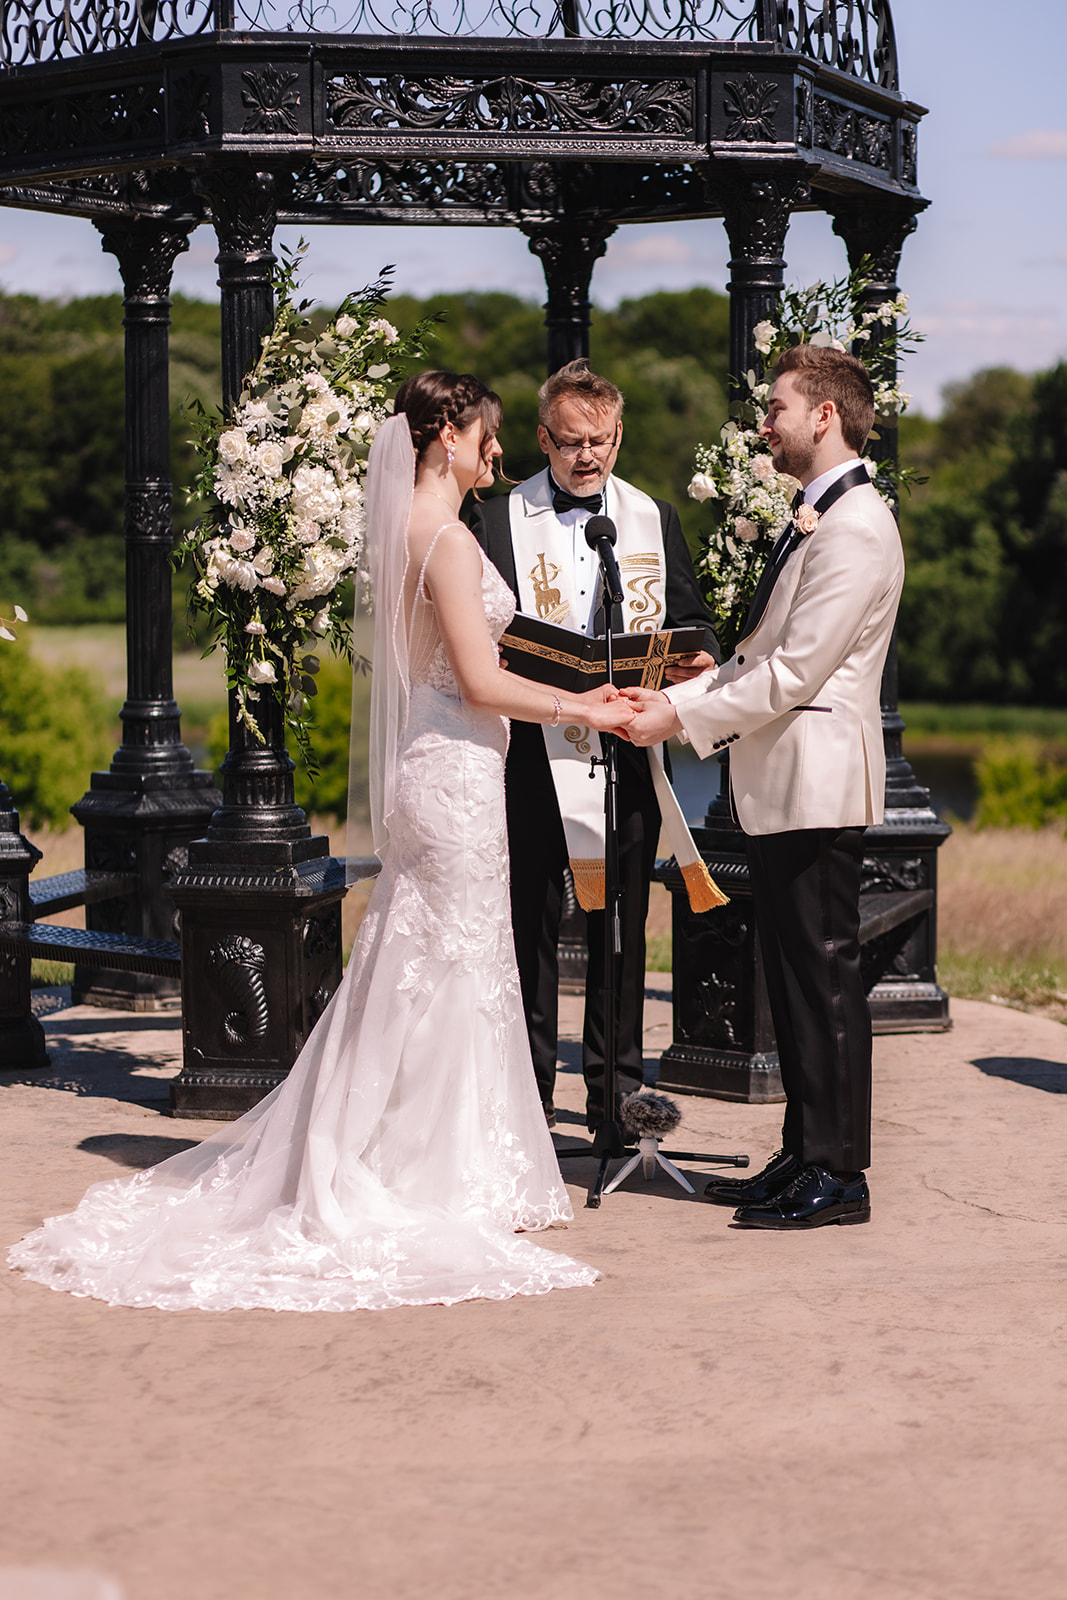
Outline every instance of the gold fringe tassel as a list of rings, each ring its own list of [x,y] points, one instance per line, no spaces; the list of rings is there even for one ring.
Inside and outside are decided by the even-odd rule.
[[[682,866],[682,872],[691,908],[694,913],[704,912],[729,903],[729,897],[725,895],[712,878],[703,860],[698,861]]]
[[[587,859],[577,860],[572,858],[569,863],[574,882],[576,897],[581,908],[586,912],[603,910],[605,906],[605,867],[603,859]]]

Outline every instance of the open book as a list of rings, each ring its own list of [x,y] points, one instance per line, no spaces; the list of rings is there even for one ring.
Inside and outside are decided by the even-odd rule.
[[[549,686],[579,693],[607,682],[605,636],[590,637],[519,612],[499,641],[508,668],[517,674]],[[684,657],[705,648],[706,634],[704,627],[694,626],[657,632],[613,634],[614,682],[621,687],[633,686],[660,689],[666,669]]]

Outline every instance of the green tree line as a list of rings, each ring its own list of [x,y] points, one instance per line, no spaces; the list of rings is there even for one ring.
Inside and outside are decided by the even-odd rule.
[[[947,390],[942,417],[904,416],[901,429],[902,460],[928,480],[904,497],[901,517],[909,569],[900,618],[901,694],[926,700],[1062,705],[1067,697],[1067,662],[1060,647],[1067,583],[1067,363],[1031,377],[1006,369],[985,370]],[[123,365],[121,300],[117,295],[54,302],[27,295],[0,295],[0,598],[20,599],[38,622],[118,621],[123,617]],[[713,439],[726,414],[728,304],[725,295],[700,289],[647,295],[594,314],[593,363],[617,382],[627,395],[626,428],[619,470],[640,486],[679,505],[687,534],[695,547],[708,512],[685,498],[696,442]],[[519,479],[543,464],[535,439],[536,392],[544,373],[544,318],[540,306],[507,293],[393,297],[389,315],[406,327],[430,313],[439,317],[429,357],[436,365],[476,372],[501,393],[506,405],[502,440],[508,474]],[[187,404],[217,404],[219,392],[219,307],[179,296],[174,300],[171,343],[172,441],[176,523],[185,527],[195,514],[180,491],[194,475]]]

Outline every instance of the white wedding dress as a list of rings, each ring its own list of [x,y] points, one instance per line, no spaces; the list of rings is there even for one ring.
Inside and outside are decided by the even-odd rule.
[[[497,715],[471,710],[459,695],[420,577],[411,628],[410,703],[399,750],[389,846],[343,981],[286,1080],[246,1115],[196,1147],[132,1177],[93,1185],[72,1214],[51,1219],[10,1250],[10,1263],[51,1288],[132,1307],[346,1311],[536,1294],[595,1282],[597,1271],[515,1234],[549,1227],[573,1217],[536,1089],[520,1002],[510,919],[503,778],[508,723]],[[515,611],[511,592],[483,557],[483,597],[493,639],[497,640]]]

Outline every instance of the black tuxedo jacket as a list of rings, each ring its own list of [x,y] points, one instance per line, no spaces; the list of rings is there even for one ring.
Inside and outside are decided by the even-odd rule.
[[[662,627],[704,626],[706,639],[704,648],[718,661],[722,660],[720,649],[711,619],[699,590],[677,511],[669,502],[654,500],[660,515],[665,561],[665,615]],[[507,494],[501,494],[480,503],[474,503],[468,519],[471,530],[481,546],[519,600]]]

